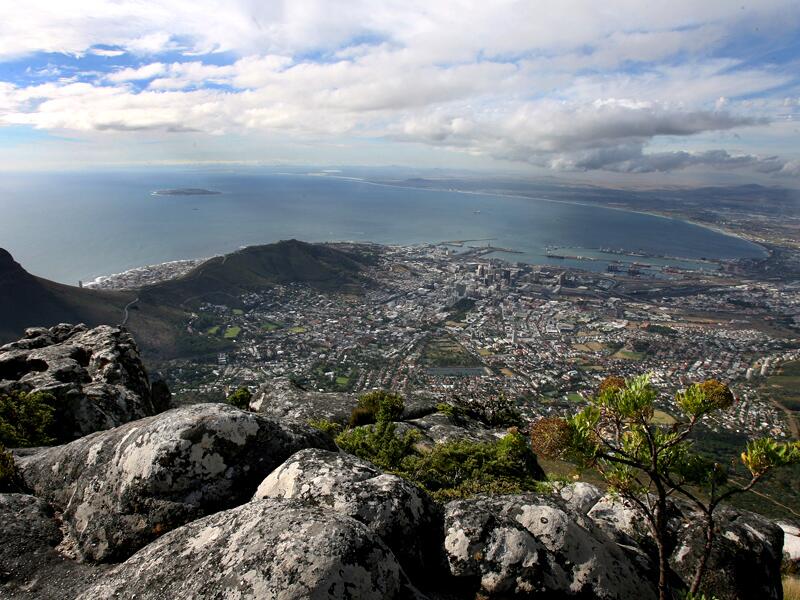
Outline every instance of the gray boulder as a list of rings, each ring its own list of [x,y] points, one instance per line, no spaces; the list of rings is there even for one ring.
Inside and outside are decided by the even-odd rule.
[[[107,431],[95,433],[65,445],[18,457],[17,462],[24,484],[63,513],[68,535],[81,557],[94,561],[111,561],[125,558],[164,532],[210,513],[235,506],[249,499],[265,476],[296,451],[308,447],[335,449],[333,442],[320,432],[300,424],[284,424],[224,404],[202,404],[172,410]]]
[[[0,494],[0,597],[9,599],[52,600],[74,597],[81,590],[86,588],[106,567],[87,564],[80,564],[65,557],[57,550],[63,535],[51,508],[43,500],[24,494]]]
[[[285,599],[408,599],[421,597],[410,585],[393,555],[377,536],[361,523],[347,516],[297,501],[271,499],[256,501],[201,519],[162,536],[110,572],[108,576],[79,596],[78,600],[105,598],[146,600],[216,598],[244,600],[268,598]]]
[[[482,497],[451,502],[445,508],[445,545],[451,574],[465,591],[491,598],[526,598],[541,594],[548,594],[554,597],[572,597],[610,599],[653,599],[657,596],[653,583],[640,573],[633,561],[589,519],[578,513],[570,512],[568,506],[554,495],[550,497],[529,495]]]
[[[438,444],[454,441],[491,442],[495,441],[507,434],[507,428],[488,428],[480,422],[467,416],[451,417],[439,412],[408,421],[408,425],[412,426],[421,432],[423,436],[433,443]]]
[[[777,599],[781,597],[781,569],[783,534],[781,528],[764,518],[749,512],[722,507],[715,511],[716,535],[703,586],[707,594],[722,600],[743,600],[751,598]],[[657,576],[657,549],[644,515],[637,507],[626,501],[606,495],[596,502],[588,513],[588,517],[635,560],[643,573],[648,573],[653,581]],[[669,512],[667,545],[670,550],[671,581],[674,586],[689,588],[705,544],[704,517],[684,501],[672,500],[668,506]]]
[[[351,412],[358,402],[355,395],[339,393],[307,391],[297,386],[288,378],[275,378],[261,387],[255,394],[250,404],[250,410],[278,419],[289,419],[301,422],[307,422],[313,419],[324,419],[341,423],[347,423]]]
[[[266,477],[256,492],[255,498],[290,498],[331,509],[338,513],[348,515],[363,523],[383,540],[411,576],[426,574],[431,575],[444,566],[441,511],[424,491],[400,477],[384,473],[370,463],[352,455],[316,449],[305,449],[295,454]]]
[[[281,419],[289,419],[305,422],[314,419],[324,419],[344,424],[348,422],[352,411],[357,405],[359,395],[334,392],[318,392],[301,388],[286,377],[277,377],[263,385],[254,395],[250,405],[250,410]],[[417,418],[436,412],[436,404],[433,399],[420,395],[413,395],[404,398],[405,409],[402,418],[407,419]]]
[[[746,600],[750,599],[777,600],[783,598],[781,573],[783,538],[783,529],[765,518],[750,512],[723,508],[715,510],[716,534],[701,590],[720,600]],[[677,535],[677,543],[669,564],[687,585],[691,582],[697,564],[705,544],[705,536],[701,515],[685,510],[683,523]]]
[[[597,487],[585,482],[576,482],[574,483],[562,486],[557,489],[559,495],[569,508],[571,512],[575,512],[582,515],[587,515],[603,497],[603,492]]]
[[[61,324],[51,328],[30,328],[23,339],[0,347],[0,393],[19,391],[47,392],[56,397],[55,434],[60,441],[67,441],[100,430],[112,428],[129,421],[152,415],[169,405],[169,393],[160,386],[154,396],[134,339],[124,328],[104,326],[89,329],[84,325]]]

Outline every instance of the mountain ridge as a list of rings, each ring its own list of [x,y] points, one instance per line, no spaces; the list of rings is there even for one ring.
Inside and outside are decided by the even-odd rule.
[[[344,289],[355,292],[370,282],[361,272],[369,261],[368,257],[326,245],[309,243],[296,240],[285,240],[277,243],[247,247],[226,255],[209,259],[180,277],[145,286],[139,289],[120,291],[79,288],[37,277],[27,272],[8,251],[0,248],[0,344],[18,339],[26,328],[38,326],[48,327],[63,322],[84,323],[90,326],[121,324],[128,306],[126,325],[137,337],[142,348],[148,356],[169,357],[192,351],[179,345],[184,325],[192,308],[203,302],[223,302],[238,306],[240,294],[290,283],[301,283],[326,291]]]

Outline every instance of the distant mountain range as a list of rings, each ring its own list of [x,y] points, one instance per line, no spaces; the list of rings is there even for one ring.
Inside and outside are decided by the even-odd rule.
[[[61,322],[82,322],[92,326],[102,324],[120,324],[127,317],[126,324],[135,335],[146,356],[164,358],[211,350],[195,348],[186,339],[185,324],[191,311],[203,302],[213,302],[238,307],[240,294],[264,289],[277,284],[303,283],[322,290],[352,289],[355,293],[369,282],[361,273],[369,257],[327,246],[290,240],[267,245],[249,247],[227,255],[207,260],[182,277],[147,286],[139,290],[111,291],[72,287],[30,275],[6,250],[0,249],[0,344],[20,338],[26,327],[54,325]]]

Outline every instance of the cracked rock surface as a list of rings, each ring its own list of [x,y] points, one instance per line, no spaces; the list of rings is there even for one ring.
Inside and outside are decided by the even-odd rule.
[[[391,552],[366,526],[350,517],[299,501],[270,499],[256,501],[203,518],[164,535],[117,567],[103,580],[79,596],[79,600],[108,598],[148,600],[204,598],[249,599],[324,599],[403,600],[421,597],[411,586]]]
[[[25,486],[62,512],[68,537],[75,542],[80,556],[91,561],[107,561],[125,558],[164,532],[210,513],[235,506],[249,499],[263,478],[296,451],[311,446],[335,450],[333,442],[318,431],[300,424],[282,423],[223,404],[200,404],[173,410],[90,435],[62,446],[57,446],[16,458]]]
[[[154,394],[134,339],[124,328],[101,326],[90,329],[83,325],[61,324],[51,328],[29,328],[23,339],[0,347],[0,393],[16,391],[51,393],[56,399],[56,412],[54,416],[55,434],[59,441],[67,441],[101,430],[109,429],[127,422],[155,414],[167,408],[169,404],[169,394],[157,386]]]
[[[386,543],[406,570],[415,575],[432,574],[444,565],[442,550],[442,512],[424,491],[415,485],[395,475],[384,473],[369,462],[348,454],[315,449],[305,449],[293,455],[262,482],[255,494],[255,498],[288,498],[301,500],[309,504],[329,508],[341,514],[348,515],[363,523]]]
[[[588,518],[574,511],[555,497],[527,494],[511,496],[480,497],[448,503],[445,512],[445,548],[453,577],[474,585],[472,592],[492,598],[520,598],[550,593],[557,597],[573,597],[623,600],[633,598],[648,600],[656,598],[655,589],[626,554]]]

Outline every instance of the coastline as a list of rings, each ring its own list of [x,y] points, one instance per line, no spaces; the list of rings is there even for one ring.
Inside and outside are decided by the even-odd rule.
[[[515,199],[611,210],[670,220],[700,227],[706,230],[740,240],[754,246],[763,257],[770,256],[770,250],[759,241],[750,238],[745,234],[714,225],[698,222],[682,216],[605,204],[518,194],[487,191],[464,190],[455,188],[419,187],[397,183],[389,183],[328,173],[284,173],[284,175],[303,178],[310,177],[318,178],[325,177],[376,186],[417,191],[449,192],[468,195]],[[181,276],[193,268],[212,257],[208,256],[194,259],[182,259],[145,265],[106,275],[101,275],[82,285],[88,288],[99,289],[129,289]],[[363,243],[357,240],[329,239],[315,243]],[[424,244],[439,244],[442,240],[427,240]],[[559,264],[548,261],[529,264]],[[696,260],[698,259],[676,257],[680,260]],[[137,282],[128,281],[133,279]]]
[[[133,289],[184,275],[196,267],[214,257],[204,257],[206,258],[176,260],[142,266],[111,274],[98,276],[82,286],[86,288],[100,290],[120,290]],[[136,278],[136,282],[131,282],[131,278]]]
[[[766,256],[771,252],[765,247],[763,242],[752,239],[744,233],[705,223],[699,222],[683,216],[660,213],[655,211],[640,210],[605,204],[555,199],[537,196],[486,191],[461,190],[454,188],[426,188],[380,182],[365,179],[330,176],[336,178],[352,180],[356,179],[360,182],[377,186],[423,191],[447,192],[479,196],[490,196],[547,202],[561,204],[600,208],[667,219],[692,225],[747,242],[761,249]]]

